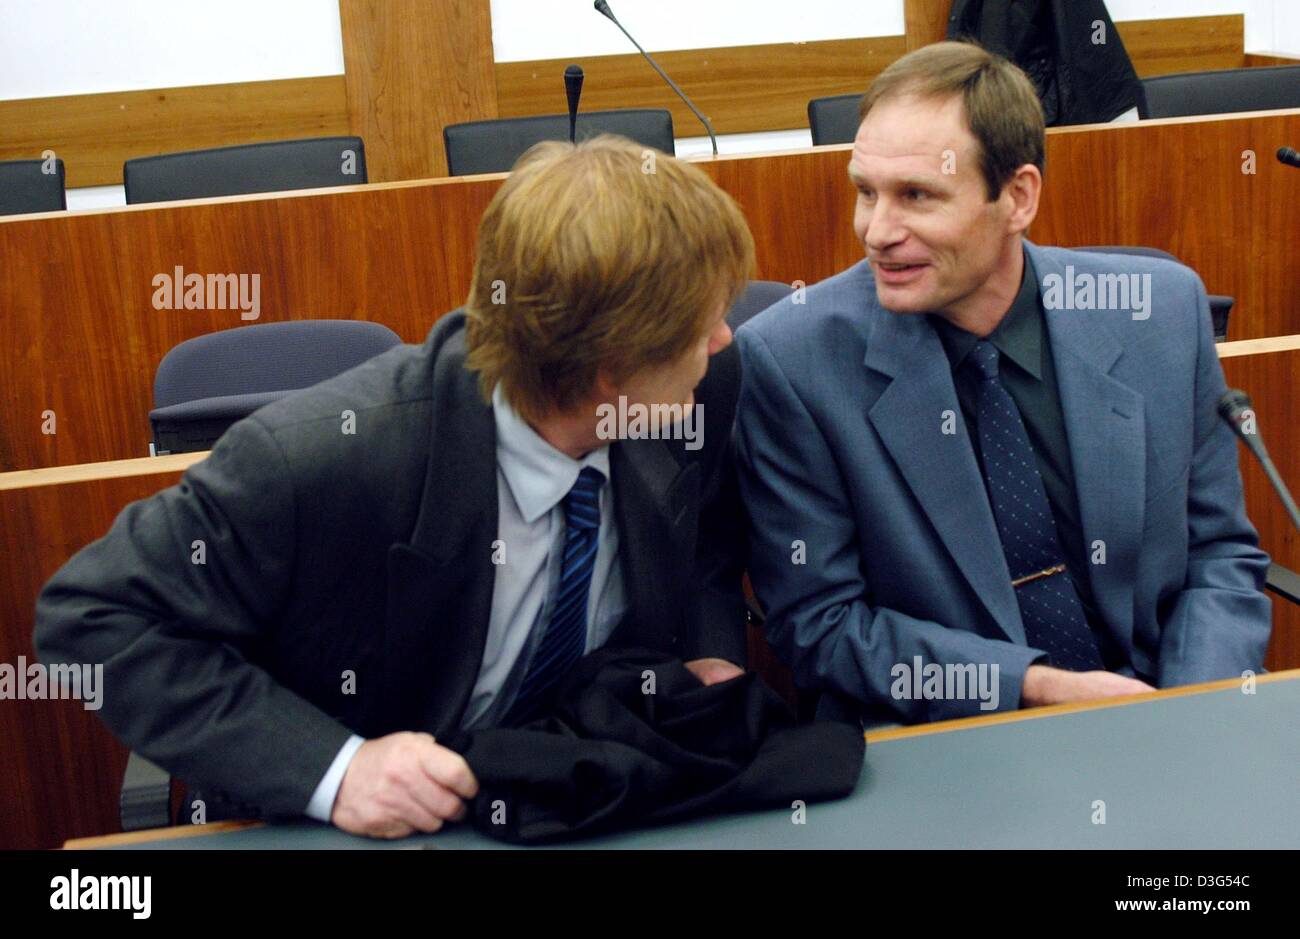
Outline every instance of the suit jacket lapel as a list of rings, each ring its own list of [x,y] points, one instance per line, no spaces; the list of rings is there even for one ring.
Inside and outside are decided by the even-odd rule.
[[[956,420],[964,424],[948,361],[937,334],[922,316],[887,314],[877,324],[870,338],[865,365],[893,379],[869,410],[870,421],[961,572],[1002,631],[1014,642],[1025,643],[1024,629],[982,476],[967,437],[939,434],[944,411],[951,411]]]
[[[1136,567],[1144,523],[1146,450],[1143,397],[1108,374],[1122,356],[1122,346],[1097,318],[1109,314],[1060,309],[1045,311],[1071,457],[1085,549],[1091,560],[1098,540],[1104,544],[1105,563],[1089,563],[1088,576],[1097,605],[1126,648],[1131,644]],[[1029,249],[1041,282],[1051,273],[1065,279],[1064,266],[1047,253],[1030,244]]]
[[[493,411],[478,394],[475,376],[463,368],[463,354],[443,346],[434,369],[430,453],[419,513],[410,543],[393,544],[389,554],[389,588],[385,649],[391,706],[389,716],[437,735],[458,727],[480,668],[488,629],[495,573],[491,555],[498,530],[497,477]],[[458,336],[446,344],[460,346]]]
[[[697,532],[700,468],[693,462],[682,467],[662,440],[623,440],[611,446],[611,470],[622,570],[629,611],[613,638],[621,644],[667,649],[671,636],[682,636],[684,628],[685,593],[694,589],[689,562],[694,558]]]

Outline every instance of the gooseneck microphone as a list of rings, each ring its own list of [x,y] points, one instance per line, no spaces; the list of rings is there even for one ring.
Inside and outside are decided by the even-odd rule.
[[[1297,529],[1300,529],[1300,513],[1293,498],[1269,456],[1256,426],[1257,417],[1248,395],[1243,390],[1229,389],[1219,400],[1218,413],[1259,462]]]
[[[1283,146],[1278,149],[1276,153],[1276,158],[1282,163],[1294,167],[1300,167],[1300,152],[1290,147]]]
[[[711,124],[688,97],[664,71],[658,64],[636,41],[617,19],[605,0],[595,0],[594,8],[617,26],[672,89],[681,99],[704,126],[712,144],[712,151],[714,156],[718,155],[717,139]]]
[[[581,65],[570,65],[564,72],[564,92],[569,98],[569,143],[578,143],[578,99],[582,97],[582,81],[583,77]]]

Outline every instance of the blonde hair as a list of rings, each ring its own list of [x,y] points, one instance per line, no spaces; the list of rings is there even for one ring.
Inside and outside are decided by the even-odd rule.
[[[552,141],[538,144],[525,153],[486,210],[480,225],[471,291],[466,303],[468,367],[478,373],[481,392],[487,400],[498,383],[513,408],[527,420],[572,410],[591,394],[599,369],[618,384],[642,368],[674,361],[703,336],[722,303],[731,306],[753,273],[753,239],[737,204],[699,169],[621,137],[604,134],[576,145]]]

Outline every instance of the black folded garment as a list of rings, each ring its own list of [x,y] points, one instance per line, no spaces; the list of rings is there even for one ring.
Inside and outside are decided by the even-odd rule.
[[[668,822],[705,814],[808,803],[843,797],[856,787],[864,757],[865,741],[859,726],[831,721],[799,725],[788,705],[754,673],[706,687],[678,659],[643,649],[602,649],[582,659],[560,684],[547,716],[516,728],[490,728],[439,740],[464,756],[480,783],[480,792],[469,808],[469,821],[481,832],[507,842],[529,844],[574,838],[621,828]]]

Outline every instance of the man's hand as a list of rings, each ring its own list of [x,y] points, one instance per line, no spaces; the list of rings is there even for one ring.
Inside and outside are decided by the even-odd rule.
[[[1025,673],[1021,696],[1022,707],[1046,705],[1090,700],[1150,692],[1156,689],[1142,681],[1106,671],[1073,672],[1042,665],[1030,665]]]
[[[354,755],[340,786],[331,815],[331,822],[340,829],[354,834],[384,838],[402,838],[415,831],[436,832],[448,820],[460,820],[465,814],[464,800],[477,795],[478,784],[468,765],[460,755],[440,745],[427,733],[400,732],[364,742]]]
[[[718,658],[704,658],[686,662],[685,666],[706,686],[724,682],[744,674],[744,669],[728,661]]]

